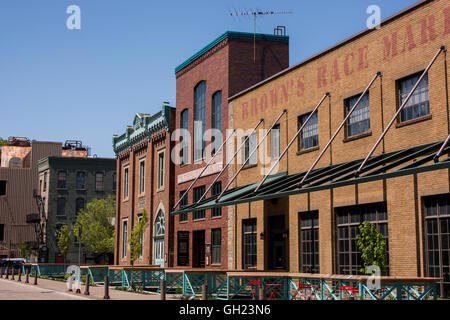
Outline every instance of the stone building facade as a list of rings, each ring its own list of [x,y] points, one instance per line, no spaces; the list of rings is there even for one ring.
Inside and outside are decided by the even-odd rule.
[[[93,200],[115,195],[116,163],[115,159],[109,158],[97,158],[87,157],[87,153],[76,149],[71,158],[67,156],[69,149],[64,150],[65,156],[52,156],[41,159],[38,164],[39,180],[39,188],[47,218],[46,231],[46,245],[48,249],[48,261],[41,261],[51,263],[63,263],[63,258],[57,245],[56,232],[63,224],[71,228],[76,221],[77,214],[80,209],[86,210],[87,204]],[[66,263],[83,264],[104,264],[112,263],[112,258],[110,259],[102,253],[96,253],[88,252],[73,236],[71,245],[65,260]]]

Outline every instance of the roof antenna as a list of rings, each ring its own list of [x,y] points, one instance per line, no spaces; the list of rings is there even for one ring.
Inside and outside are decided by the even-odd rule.
[[[254,18],[254,63],[256,60],[256,20],[257,16],[269,15],[282,14],[290,14],[293,12],[289,11],[277,11],[279,12],[273,11],[257,11],[256,10],[252,11],[234,12],[230,13],[231,16],[251,16],[251,14]]]

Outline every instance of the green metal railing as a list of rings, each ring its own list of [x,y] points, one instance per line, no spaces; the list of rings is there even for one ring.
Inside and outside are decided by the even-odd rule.
[[[422,300],[438,299],[437,283],[441,279],[427,278],[409,278],[379,277],[379,287],[373,288],[368,282],[369,276],[320,275],[272,272],[245,272],[235,271],[231,272],[211,270],[167,269],[152,267],[88,266],[81,266],[81,275],[90,274],[91,283],[103,283],[105,276],[109,275],[109,284],[113,286],[121,286],[129,288],[134,284],[144,289],[156,289],[156,292],[160,292],[161,279],[166,281],[166,293],[194,296],[201,295],[203,285],[208,284],[208,295],[218,300],[244,300],[259,299],[260,288],[264,295],[264,299],[289,300]],[[68,265],[58,264],[24,264],[21,269],[23,276],[29,268],[29,275],[34,275],[35,270],[39,276],[64,277]],[[0,273],[4,273],[6,268],[1,268]]]

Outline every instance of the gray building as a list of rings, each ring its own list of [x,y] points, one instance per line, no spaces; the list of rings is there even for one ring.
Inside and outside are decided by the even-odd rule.
[[[115,159],[82,157],[47,157],[39,161],[38,165],[40,192],[47,217],[46,244],[48,248],[48,262],[51,263],[64,261],[57,246],[55,234],[57,229],[64,225],[72,226],[75,222],[78,210],[86,208],[86,204],[96,198],[105,198],[111,195],[115,197],[116,181],[116,164]],[[88,252],[73,239],[73,241],[66,258],[66,263],[78,263],[80,258],[80,264],[92,264],[105,263],[103,255],[98,255]]]

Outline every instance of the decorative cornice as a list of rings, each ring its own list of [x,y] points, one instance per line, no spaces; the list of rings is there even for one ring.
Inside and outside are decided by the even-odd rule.
[[[134,151],[147,146],[149,140],[154,140],[165,136],[166,132],[170,132],[170,110],[173,109],[168,102],[164,102],[161,111],[152,116],[148,114],[137,113],[133,122],[133,126],[127,126],[125,133],[120,136],[113,135],[112,142],[113,149],[117,157],[121,157],[125,153],[129,153],[130,151]]]

